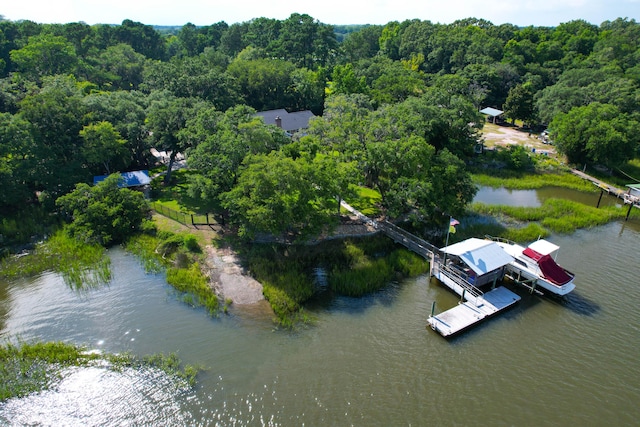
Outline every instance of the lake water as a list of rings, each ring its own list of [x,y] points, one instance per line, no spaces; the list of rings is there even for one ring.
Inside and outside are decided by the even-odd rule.
[[[561,302],[514,289],[524,298],[515,308],[449,341],[425,327],[434,300],[439,311],[456,305],[457,297],[426,276],[391,284],[381,292],[362,298],[320,298],[306,309],[317,318],[314,325],[294,332],[276,331],[264,305],[231,308],[230,314],[213,319],[179,301],[161,275],[145,273],[136,258],[118,249],[110,251],[114,277],[109,286],[81,293],[70,290],[56,274],[45,274],[35,279],[0,283],[0,339],[63,340],[110,352],[129,351],[138,355],[175,352],[186,363],[204,366],[194,390],[178,389],[159,373],[126,371],[118,375],[98,368],[76,369],[54,390],[0,403],[0,425],[304,425],[311,426],[344,425],[367,426],[424,425],[497,426],[636,425],[640,416],[640,310],[636,309],[640,300],[640,224],[631,220],[548,238],[560,246],[558,262],[577,274],[577,289]],[[519,197],[528,204],[525,196],[511,193],[507,197]],[[535,192],[529,195],[537,199],[545,196]]]

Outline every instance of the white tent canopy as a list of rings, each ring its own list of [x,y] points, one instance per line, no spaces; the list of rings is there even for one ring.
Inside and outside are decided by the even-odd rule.
[[[481,110],[480,109],[480,113],[488,115],[494,117],[496,117],[504,113],[505,112],[494,108],[488,107],[485,108]]]

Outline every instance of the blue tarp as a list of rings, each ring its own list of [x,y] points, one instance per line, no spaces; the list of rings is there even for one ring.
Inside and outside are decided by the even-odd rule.
[[[121,173],[123,179],[119,185],[119,187],[124,188],[147,185],[150,184],[151,180],[148,170],[139,170],[141,171],[136,171]],[[100,182],[106,179],[109,175],[103,175],[101,176],[94,176],[93,184],[95,185]]]

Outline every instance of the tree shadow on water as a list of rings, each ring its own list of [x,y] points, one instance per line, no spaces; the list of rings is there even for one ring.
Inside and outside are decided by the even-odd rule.
[[[363,314],[372,307],[380,305],[387,307],[392,305],[396,300],[401,288],[401,284],[397,282],[391,282],[382,289],[366,295],[356,297],[346,296],[335,292],[328,288],[316,293],[312,298],[305,303],[305,309],[315,313],[322,312],[340,312],[350,314],[359,315]]]

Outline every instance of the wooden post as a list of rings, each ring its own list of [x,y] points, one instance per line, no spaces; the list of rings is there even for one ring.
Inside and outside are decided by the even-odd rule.
[[[604,190],[601,189],[601,193],[598,200],[596,208],[599,208],[600,203],[603,196]]]
[[[431,314],[430,317],[433,317],[434,316],[436,303],[437,302],[433,301],[431,310]]]
[[[628,220],[631,210],[633,206],[633,203],[630,203],[629,205],[629,209],[626,215],[625,221]]]

